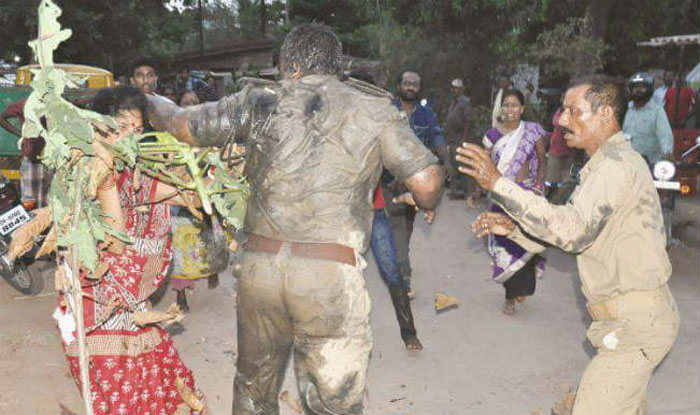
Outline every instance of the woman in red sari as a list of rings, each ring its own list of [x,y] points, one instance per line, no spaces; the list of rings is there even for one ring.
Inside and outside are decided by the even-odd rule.
[[[89,356],[90,389],[95,413],[101,415],[146,415],[199,414],[204,411],[204,396],[196,390],[191,371],[183,364],[169,335],[159,324],[137,325],[138,317],[148,310],[148,297],[163,284],[172,254],[169,233],[171,225],[168,204],[177,203],[173,198],[160,202],[163,198],[173,194],[174,189],[144,174],[136,178],[133,170],[126,168],[120,173],[114,172],[107,177],[98,190],[98,197],[113,226],[127,233],[132,241],[120,250],[113,247],[100,253],[100,263],[108,263],[108,270],[100,279],[94,280],[83,277],[84,315]],[[93,107],[97,112],[113,116],[120,128],[106,139],[113,143],[133,133],[142,133],[146,99],[136,88],[124,86],[100,91],[94,100]],[[79,384],[80,374],[77,341],[66,342],[71,336],[62,330],[64,346],[75,382]]]

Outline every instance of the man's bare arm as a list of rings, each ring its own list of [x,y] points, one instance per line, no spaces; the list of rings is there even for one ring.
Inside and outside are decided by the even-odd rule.
[[[168,131],[178,139],[191,145],[200,147],[221,146],[225,144],[229,138],[239,139],[245,136],[250,125],[251,116],[252,112],[246,99],[247,90],[228,96],[216,102],[210,102],[185,108],[181,108],[164,98],[148,96],[148,106],[147,117],[156,131]]]
[[[188,124],[189,118],[189,113],[184,109],[176,105],[169,100],[156,96],[147,96],[148,103],[147,114],[148,120],[156,131],[166,131],[172,134],[179,140],[195,146],[195,139],[190,133]]]
[[[432,164],[416,173],[410,177],[405,181],[405,185],[413,195],[415,201],[417,206],[422,209],[431,210],[436,208],[439,202],[442,192],[442,184],[444,180],[444,176],[443,169],[436,164]]]

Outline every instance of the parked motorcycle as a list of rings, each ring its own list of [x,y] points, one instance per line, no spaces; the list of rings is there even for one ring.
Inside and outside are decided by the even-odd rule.
[[[669,247],[673,239],[672,228],[675,206],[676,197],[680,194],[687,194],[690,190],[687,185],[682,185],[678,175],[680,171],[697,167],[697,162],[692,162],[687,159],[696,149],[700,148],[700,135],[696,139],[696,145],[685,152],[680,156],[681,160],[676,162],[665,160],[660,160],[653,165],[652,170],[655,186],[658,191],[661,204],[667,241],[666,246]]]
[[[30,271],[29,266],[33,261],[33,252],[28,253],[12,262],[9,257],[9,246],[12,241],[12,232],[31,219],[31,212],[34,202],[22,204],[17,190],[10,180],[0,173],[0,276],[4,279],[15,289],[25,295],[37,295],[43,288],[45,282],[41,273]]]
[[[662,211],[666,237],[666,247],[668,248],[672,241],[672,227],[675,208],[675,200],[677,195],[681,189],[681,185],[680,181],[676,180],[676,166],[674,162],[667,160],[659,160],[652,167],[652,172],[654,180],[654,185],[658,192]]]

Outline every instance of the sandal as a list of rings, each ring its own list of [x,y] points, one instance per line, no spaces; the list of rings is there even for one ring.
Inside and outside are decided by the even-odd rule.
[[[511,299],[505,302],[502,310],[503,314],[505,314],[511,316],[515,314],[515,300]]]

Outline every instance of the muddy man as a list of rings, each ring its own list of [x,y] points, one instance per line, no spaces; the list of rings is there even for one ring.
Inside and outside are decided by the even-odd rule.
[[[279,56],[284,81],[254,84],[219,101],[182,109],[158,98],[149,99],[149,119],[157,130],[168,130],[183,141],[200,146],[221,146],[229,140],[245,140],[248,152],[247,175],[252,188],[244,228],[249,233],[238,277],[238,357],[234,388],[233,414],[278,414],[278,394],[287,362],[293,350],[296,375],[305,411],[310,414],[360,414],[372,341],[369,323],[370,304],[362,273],[365,264],[359,254],[367,248],[372,220],[372,198],[383,166],[407,185],[421,209],[434,209],[440,197],[443,174],[436,158],[418,141],[404,118],[380,89],[341,82],[341,43],[329,28],[316,24],[298,26],[286,37]]]
[[[522,190],[518,185],[502,177],[486,152],[469,144],[459,150],[460,171],[475,178],[510,215],[483,213],[473,225],[473,230],[481,236],[491,233],[507,236],[531,252],[541,252],[547,244],[576,254],[583,293],[588,301],[587,307],[593,321],[586,335],[598,351],[584,372],[573,406],[573,415],[638,415],[644,413],[647,386],[653,371],[670,350],[677,336],[679,320],[676,304],[667,285],[672,269],[665,247],[664,225],[659,199],[647,164],[624,138],[619,125],[625,106],[621,83],[602,76],[593,76],[576,81],[567,91],[560,120],[568,146],[585,150],[590,159],[580,173],[580,183],[565,206],[553,206],[544,198]]]

